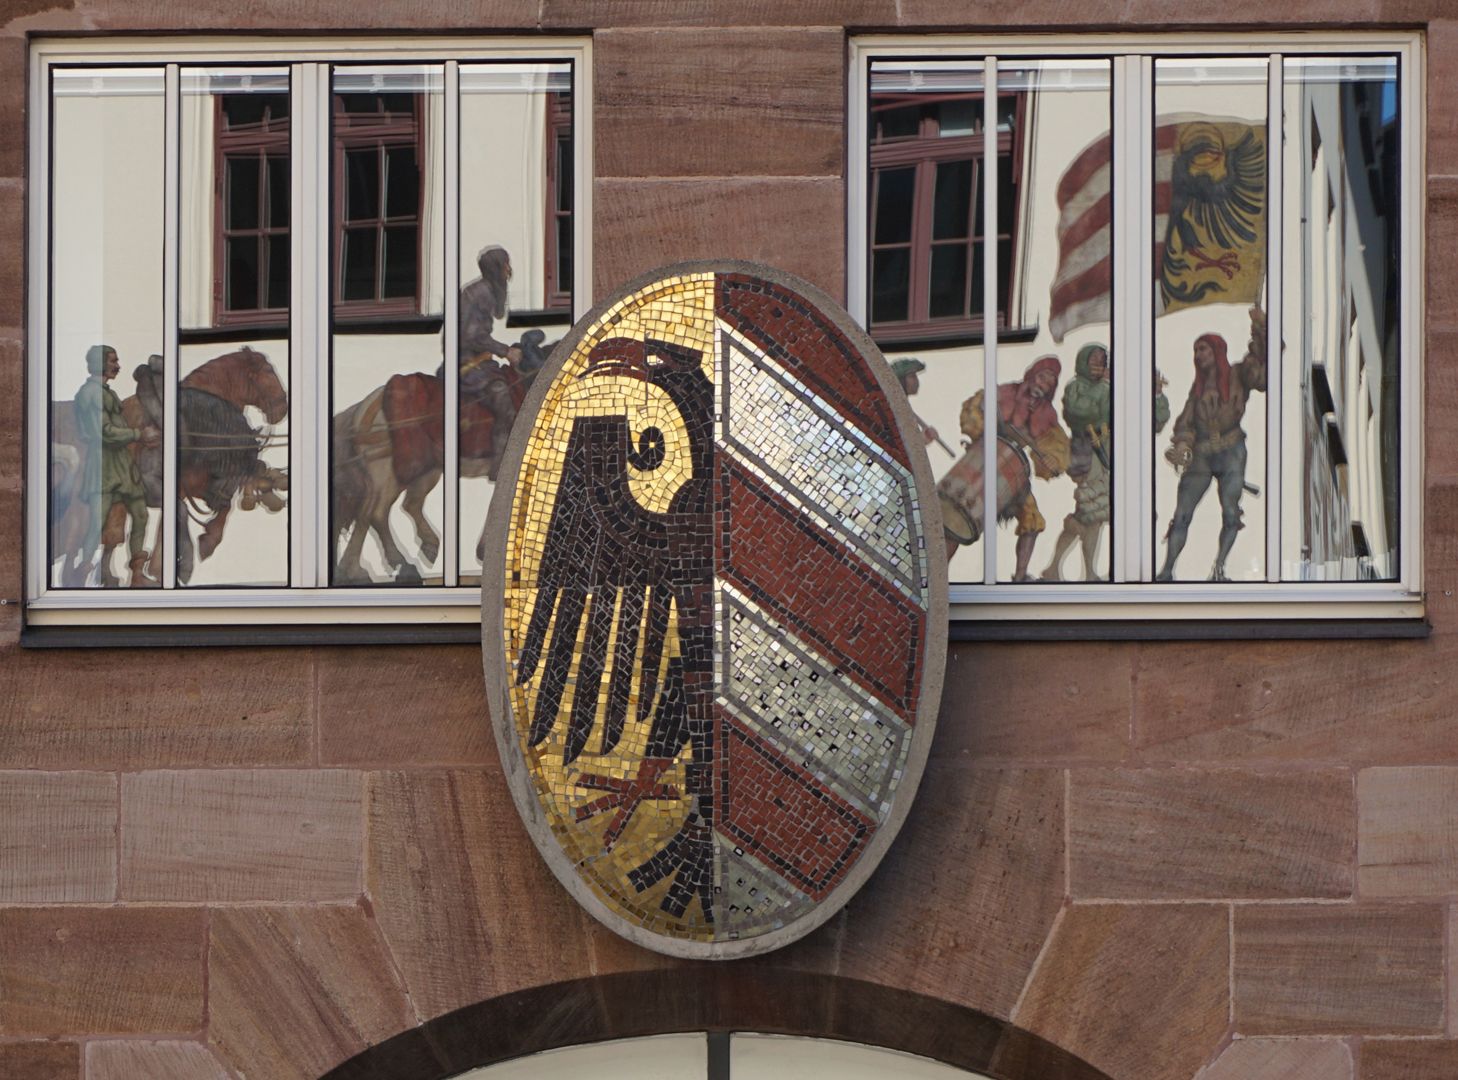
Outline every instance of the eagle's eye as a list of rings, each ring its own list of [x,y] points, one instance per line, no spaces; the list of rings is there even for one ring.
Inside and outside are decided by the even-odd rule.
[[[639,433],[636,451],[630,444],[628,451],[628,460],[632,467],[640,472],[651,471],[658,468],[663,462],[666,452],[666,446],[663,433],[658,427],[650,426]]]

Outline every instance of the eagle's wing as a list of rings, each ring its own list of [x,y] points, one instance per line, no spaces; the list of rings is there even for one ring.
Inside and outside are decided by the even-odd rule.
[[[1265,149],[1255,130],[1249,130],[1227,151],[1225,179],[1208,187],[1206,197],[1194,202],[1190,208],[1217,248],[1231,248],[1257,240],[1265,202]]]
[[[660,688],[663,651],[672,609],[672,594],[667,575],[665,519],[638,506],[627,488],[626,461],[652,452],[645,435],[637,454],[629,448],[625,418],[589,416],[574,421],[542,557],[538,591],[518,665],[517,684],[526,684],[535,674],[545,652],[545,664],[534,705],[529,736],[530,746],[542,743],[555,727],[575,662],[576,673],[563,759],[568,764],[583,751],[593,726],[614,626],[617,630],[605,713],[602,752],[609,752],[623,735],[635,671],[640,673],[638,719],[646,717]]]

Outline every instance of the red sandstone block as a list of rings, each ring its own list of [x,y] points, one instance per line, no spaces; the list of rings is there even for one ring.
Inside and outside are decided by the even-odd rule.
[[[1013,1008],[1064,899],[1064,775],[1060,769],[974,768],[934,760],[926,771],[910,816],[880,868],[846,907],[839,974],[904,988],[1005,1017]],[[995,933],[982,933],[977,927],[996,927]]]
[[[1157,769],[1073,770],[1070,811],[1072,893],[1075,897],[1122,899],[1191,899],[1340,897],[1351,895],[1354,874],[1355,802],[1351,772],[1342,769],[1285,773]]]
[[[195,1031],[203,1025],[205,912],[183,908],[64,908],[0,908],[0,1030],[9,1035],[96,1035]]]
[[[1407,898],[1439,898],[1458,893],[1458,840],[1445,825],[1458,815],[1458,768],[1424,767],[1367,769],[1358,774],[1359,823],[1359,889],[1364,897]]]
[[[111,900],[116,896],[117,816],[117,778],[111,773],[0,772],[0,903],[37,903]]]
[[[79,1043],[38,1041],[0,1044],[0,1076],[10,1080],[81,1080],[81,1059]]]
[[[838,176],[829,178],[737,177],[710,179],[598,179],[593,188],[600,239],[594,248],[595,294],[604,296],[631,278],[668,263],[690,259],[755,259],[804,277],[837,299],[844,294],[844,184]]]
[[[589,974],[592,954],[581,946],[587,917],[553,877],[523,829],[505,784],[495,772],[454,771],[441,773],[409,772],[380,773],[369,776],[369,846],[367,892],[416,1008],[425,1019],[505,992]]]
[[[1458,1075],[1458,1041],[1440,1040],[1367,1039],[1362,1042],[1359,1052],[1359,1080],[1443,1080]]]
[[[419,1022],[396,978],[388,949],[373,919],[359,906],[224,909],[213,913],[209,957],[209,1042],[215,1052],[241,1075],[276,1080],[313,1080],[336,1064]]]
[[[1451,723],[1452,707],[1447,672],[1454,661],[1454,638],[1437,635],[1425,641],[1316,641],[1140,644],[1135,685],[1135,753],[1138,759],[1186,766],[1297,762],[1340,765],[1407,764],[1458,759],[1458,726]]]
[[[207,1047],[198,1042],[160,1041],[106,1040],[87,1043],[85,1057],[88,1080],[210,1080],[229,1080],[229,1075]]]
[[[1229,1044],[1216,1060],[1199,1073],[1196,1080],[1354,1080],[1352,1051],[1345,1042],[1334,1039],[1255,1039],[1238,1039]]]
[[[1437,1034],[1443,1030],[1445,912],[1441,907],[1421,905],[1294,905],[1235,909],[1235,1027],[1242,1034],[1316,1035],[1323,1034]]]
[[[193,765],[303,764],[312,751],[313,662],[309,650],[288,648],[236,650],[27,650],[0,646],[0,766],[55,769],[146,768]]]
[[[1014,1023],[1081,1057],[1114,1077],[1144,1080],[1188,1080],[1213,1053],[1228,1027],[1229,915],[1225,905],[1075,905],[1065,910],[1033,975],[1025,997],[1011,1017]]]
[[[722,0],[543,0],[542,25],[560,29],[639,26],[650,27],[684,26],[689,27],[759,26],[818,27],[886,26],[895,22],[896,0],[799,0],[793,5],[774,0],[742,0],[733,3]]]
[[[594,132],[596,171],[599,177],[690,176],[839,176],[843,173],[844,37],[839,29],[784,31],[729,28],[714,24],[713,28],[604,30],[594,35]],[[643,57],[653,56],[654,77],[643,78]]]
[[[949,648],[941,715],[933,755],[976,763],[990,758],[1043,764],[1082,761],[1113,763],[1127,759],[1130,727],[1132,651],[1127,644],[1092,642],[1022,644],[962,643]]]
[[[324,648],[317,651],[319,690],[319,735],[321,763],[328,765],[495,764],[496,758],[484,696],[480,647],[464,645],[407,649]]]
[[[141,773],[124,777],[122,787],[122,841],[121,896],[130,899],[214,901],[354,899],[361,893],[364,839],[363,783],[361,773],[343,770],[271,770],[260,769]]]

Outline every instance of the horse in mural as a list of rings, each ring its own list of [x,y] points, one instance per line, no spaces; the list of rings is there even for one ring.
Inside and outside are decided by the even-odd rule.
[[[288,488],[287,473],[267,467],[259,457],[271,435],[253,427],[242,411],[249,406],[259,409],[269,425],[280,423],[288,416],[288,396],[276,371],[263,353],[246,348],[209,360],[181,380],[178,389],[178,505],[176,539],[178,582],[185,585],[193,574],[196,558],[206,559],[218,548],[236,496],[243,510],[261,504],[272,512],[284,508],[280,493]],[[77,435],[73,402],[52,402],[52,506],[53,554],[62,558],[62,585],[84,586],[94,553],[83,550],[89,511],[76,490],[86,452]],[[128,426],[165,428],[161,358],[156,356],[134,370],[137,392],[121,401]],[[128,445],[141,475],[148,508],[163,507],[163,447],[149,447],[138,441]],[[122,584],[111,570],[113,549],[125,541],[126,517],[124,507],[114,503],[102,530],[101,584],[108,588]],[[146,571],[153,584],[161,579],[161,544],[155,544]],[[189,519],[202,525],[195,555]]]
[[[421,584],[420,568],[400,550],[388,521],[396,502],[413,524],[420,558],[427,566],[440,555],[441,538],[425,513],[424,502],[443,477],[445,460],[444,381],[440,374],[415,373],[394,375],[386,383],[334,417],[332,435],[332,520],[336,563],[335,581],[340,584],[372,584],[372,579],[360,562],[366,537],[373,533],[396,584]],[[459,413],[460,475],[465,478],[495,477],[505,434],[496,430],[503,421],[509,425],[552,346],[544,346],[543,330],[527,330],[515,347],[520,359],[506,367],[487,356],[467,361],[462,367],[490,365],[508,393],[511,405],[503,417],[500,406],[469,390],[462,379]],[[477,545],[478,555],[484,542],[484,529]]]

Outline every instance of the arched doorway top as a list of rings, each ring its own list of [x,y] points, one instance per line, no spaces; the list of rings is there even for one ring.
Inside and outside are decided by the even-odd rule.
[[[331,1070],[322,1080],[448,1080],[474,1068],[556,1048],[615,1039],[693,1031],[742,1031],[839,1039],[916,1054],[1001,1080],[1111,1080],[1106,1074],[1050,1042],[985,1013],[913,992],[833,975],[775,969],[763,963],[746,961],[726,964],[684,964],[661,970],[620,973],[566,981],[515,992],[455,1010],[377,1044]]]

